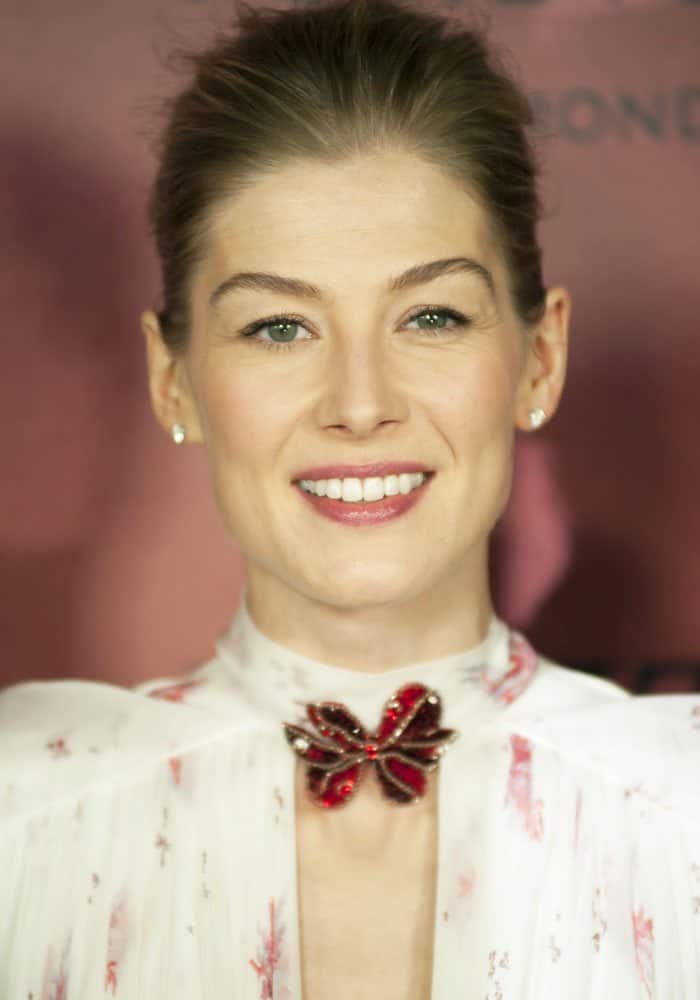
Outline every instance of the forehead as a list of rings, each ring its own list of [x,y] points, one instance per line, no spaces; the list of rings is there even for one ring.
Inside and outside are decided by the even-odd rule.
[[[262,175],[242,192],[220,198],[212,209],[205,232],[205,253],[199,269],[201,282],[208,286],[238,267],[292,273],[331,289],[349,288],[353,281],[381,284],[386,276],[421,260],[459,254],[475,258],[493,271],[498,269],[498,260],[486,213],[471,194],[439,168],[408,153],[393,151],[361,155],[333,165],[304,160],[288,164],[273,173]]]

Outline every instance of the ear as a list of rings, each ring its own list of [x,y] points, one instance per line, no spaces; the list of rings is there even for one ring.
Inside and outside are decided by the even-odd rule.
[[[184,355],[177,355],[171,352],[163,338],[158,317],[152,310],[146,310],[141,317],[141,329],[146,341],[147,364],[151,405],[157,420],[170,437],[173,423],[180,423],[186,427],[186,443],[199,443],[203,441],[199,419],[187,373]]]
[[[544,315],[540,321],[528,329],[526,355],[518,392],[516,415],[516,426],[523,430],[532,430],[529,413],[534,409],[543,409],[547,419],[551,418],[557,409],[564,385],[568,354],[568,334],[571,309],[571,297],[568,291],[559,285],[547,290]]]

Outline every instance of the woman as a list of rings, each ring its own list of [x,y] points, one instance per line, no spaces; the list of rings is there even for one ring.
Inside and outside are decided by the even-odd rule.
[[[142,316],[154,414],[177,443],[205,447],[218,509],[247,561],[243,599],[211,659],[184,677],[161,678],[132,689],[80,681],[16,685],[1,695],[0,994],[10,998],[354,998],[408,999],[700,998],[700,699],[691,696],[635,698],[616,685],[549,662],[493,612],[488,581],[488,541],[509,494],[515,431],[535,431],[557,408],[565,375],[570,298],[565,288],[541,285],[535,158],[526,137],[530,108],[478,32],[449,26],[437,16],[382,0],[277,12],[244,10],[234,33],[197,58],[195,80],[173,103],[152,201],[152,219],[163,266],[164,309]]]

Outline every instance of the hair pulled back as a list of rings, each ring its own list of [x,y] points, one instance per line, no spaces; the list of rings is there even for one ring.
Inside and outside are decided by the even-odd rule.
[[[279,10],[239,4],[233,29],[203,52],[185,56],[194,68],[193,82],[172,101],[160,148],[160,162],[148,210],[162,266],[164,308],[159,315],[164,342],[174,354],[187,348],[189,337],[189,294],[192,271],[203,252],[207,221],[217,199],[234,195],[261,177],[301,158],[330,163],[361,153],[399,147],[437,166],[466,187],[485,210],[505,262],[514,310],[526,325],[541,319],[545,297],[536,229],[540,209],[535,154],[525,129],[535,121],[529,102],[488,45],[484,32],[408,6],[400,0],[328,0],[312,6]]]

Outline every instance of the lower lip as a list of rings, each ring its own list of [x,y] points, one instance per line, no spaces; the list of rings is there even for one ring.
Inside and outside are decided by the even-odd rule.
[[[421,485],[407,494],[398,494],[394,496],[388,496],[381,500],[370,502],[348,502],[318,496],[303,490],[299,484],[294,484],[303,497],[315,511],[329,519],[358,527],[380,523],[396,518],[407,512],[417,504],[425,493],[434,475],[430,473]]]

